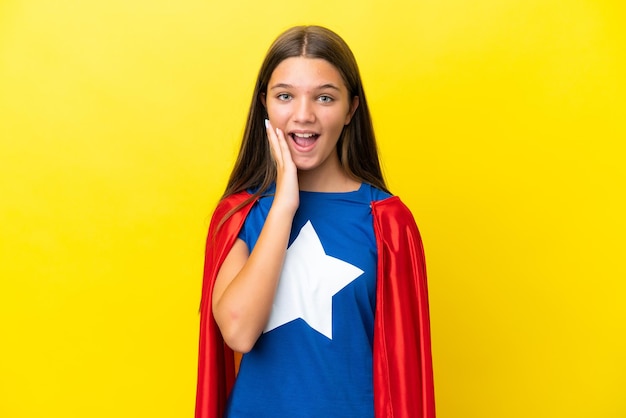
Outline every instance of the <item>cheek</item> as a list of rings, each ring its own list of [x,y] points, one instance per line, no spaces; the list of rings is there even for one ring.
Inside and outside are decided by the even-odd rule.
[[[332,114],[328,114],[325,118],[327,126],[332,127],[333,130],[337,131],[341,131],[346,123],[347,118],[345,113],[338,112],[333,112]]]
[[[269,117],[274,123],[274,125],[279,122],[284,122],[289,117],[289,113],[286,106],[268,106],[267,111]]]

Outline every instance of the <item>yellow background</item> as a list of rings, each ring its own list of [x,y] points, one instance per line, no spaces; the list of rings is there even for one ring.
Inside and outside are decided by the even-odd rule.
[[[330,26],[348,41],[359,61],[372,111],[389,184],[410,206],[421,229],[427,251],[438,416],[442,418],[626,417],[625,153],[626,38],[624,2],[616,0],[434,0],[373,2],[322,0],[314,2],[252,1],[133,1],[2,0],[0,8],[0,417],[189,417],[193,415],[199,302],[204,241],[209,216],[224,186],[238,146],[256,72],[267,47],[277,34],[293,24],[314,23]]]

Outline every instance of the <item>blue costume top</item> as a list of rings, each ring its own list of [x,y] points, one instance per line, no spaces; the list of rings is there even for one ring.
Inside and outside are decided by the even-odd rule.
[[[231,418],[244,417],[352,417],[365,418],[374,416],[372,353],[376,288],[376,268],[377,252],[370,203],[390,196],[364,182],[357,191],[342,193],[300,192],[300,205],[295,215],[284,265],[268,324],[252,350],[243,356],[239,373],[229,399],[226,416]],[[273,187],[252,208],[239,235],[252,252],[273,200]]]

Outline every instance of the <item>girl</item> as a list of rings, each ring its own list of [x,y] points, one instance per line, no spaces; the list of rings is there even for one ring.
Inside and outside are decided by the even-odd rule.
[[[336,33],[317,25],[289,28],[271,45],[258,75],[240,152],[223,197],[213,215],[207,241],[202,300],[196,418],[239,417],[376,417],[431,418],[435,416],[426,278],[421,238],[409,209],[387,191],[380,167],[372,124],[356,61],[346,43]],[[235,352],[244,353],[235,379]]]

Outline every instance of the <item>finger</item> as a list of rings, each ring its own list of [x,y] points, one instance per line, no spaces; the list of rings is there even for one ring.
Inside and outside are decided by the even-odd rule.
[[[268,119],[265,119],[266,132],[268,137],[268,139],[270,146],[270,151],[273,158],[276,163],[282,162],[282,152],[276,132]]]
[[[293,161],[291,157],[291,152],[288,145],[287,140],[284,133],[280,128],[276,128],[276,132],[278,141],[278,144],[280,148],[282,160],[284,164],[293,164]]]

